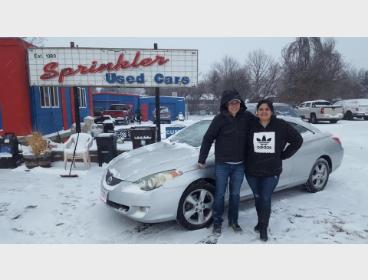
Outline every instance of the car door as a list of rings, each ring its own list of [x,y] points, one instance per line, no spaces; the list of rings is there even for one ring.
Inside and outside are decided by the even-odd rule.
[[[290,168],[292,170],[291,174],[289,171],[289,176],[288,185],[292,186],[306,182],[309,176],[312,167],[317,157],[318,151],[318,138],[314,132],[301,125],[297,124],[298,123],[289,122],[301,135],[303,138],[303,143],[301,147],[292,157],[285,161],[283,163],[285,171]]]
[[[298,106],[298,112],[299,116],[301,116],[303,118],[307,117],[306,114],[306,104],[305,102],[301,104]]]

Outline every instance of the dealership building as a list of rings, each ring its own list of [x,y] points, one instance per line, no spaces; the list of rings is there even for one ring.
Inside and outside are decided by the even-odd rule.
[[[73,48],[38,48],[19,38],[0,38],[0,59],[2,66],[0,70],[0,134],[7,132],[12,132],[19,136],[27,135],[34,131],[40,132],[44,135],[71,128],[76,119],[74,99],[74,89],[76,89],[80,108],[79,113],[82,121],[85,116],[93,116],[94,107],[106,109],[112,104],[122,103],[133,105],[134,110],[140,109],[143,121],[153,120],[153,113],[155,106],[155,98],[129,94],[123,94],[95,91],[95,87],[191,87],[197,84],[198,75],[196,50],[111,49]],[[179,113],[185,113],[184,97],[168,97],[160,96],[161,105],[169,108],[173,121]]]
[[[0,60],[4,66],[0,68],[0,132],[12,132],[19,136],[30,134],[33,130],[45,134],[49,134],[61,130],[66,130],[70,128],[75,121],[75,117],[73,93],[73,88],[65,86],[30,86],[27,59],[27,48],[35,47],[20,38],[0,38]],[[79,87],[78,92],[80,108],[80,114],[82,118],[93,114],[92,87]]]

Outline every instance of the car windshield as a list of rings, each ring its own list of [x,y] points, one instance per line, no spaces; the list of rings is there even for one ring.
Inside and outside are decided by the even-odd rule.
[[[278,105],[274,104],[274,110],[276,114],[276,115],[287,116],[295,117],[299,117],[297,112],[293,107],[286,105]]]
[[[170,142],[184,143],[194,147],[198,147],[201,145],[203,137],[207,130],[211,122],[211,120],[202,120],[178,132],[173,136],[170,138]]]

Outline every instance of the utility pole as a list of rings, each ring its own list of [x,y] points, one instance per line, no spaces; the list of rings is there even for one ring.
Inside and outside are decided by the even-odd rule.
[[[160,91],[159,87],[155,87],[155,108],[156,129],[157,133],[156,137],[156,141],[159,142],[161,141],[161,137],[160,120]],[[154,43],[154,49],[157,50],[158,48],[157,43]]]
[[[76,132],[79,133],[81,132],[80,119],[79,104],[78,87],[74,86],[73,89],[74,107],[75,114]],[[74,48],[75,46],[74,42],[70,42],[70,48]]]

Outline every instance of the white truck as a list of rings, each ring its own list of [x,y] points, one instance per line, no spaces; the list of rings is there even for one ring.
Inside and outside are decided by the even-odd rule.
[[[302,103],[297,107],[298,113],[301,118],[305,119],[314,124],[320,121],[328,121],[331,123],[335,123],[343,118],[342,106],[338,106],[332,105],[329,101],[323,100],[316,100],[312,101],[306,101]]]
[[[368,99],[347,99],[345,100],[340,100],[333,104],[336,106],[342,106],[344,117],[344,118],[348,120],[352,120],[354,117],[363,118],[368,121]]]

